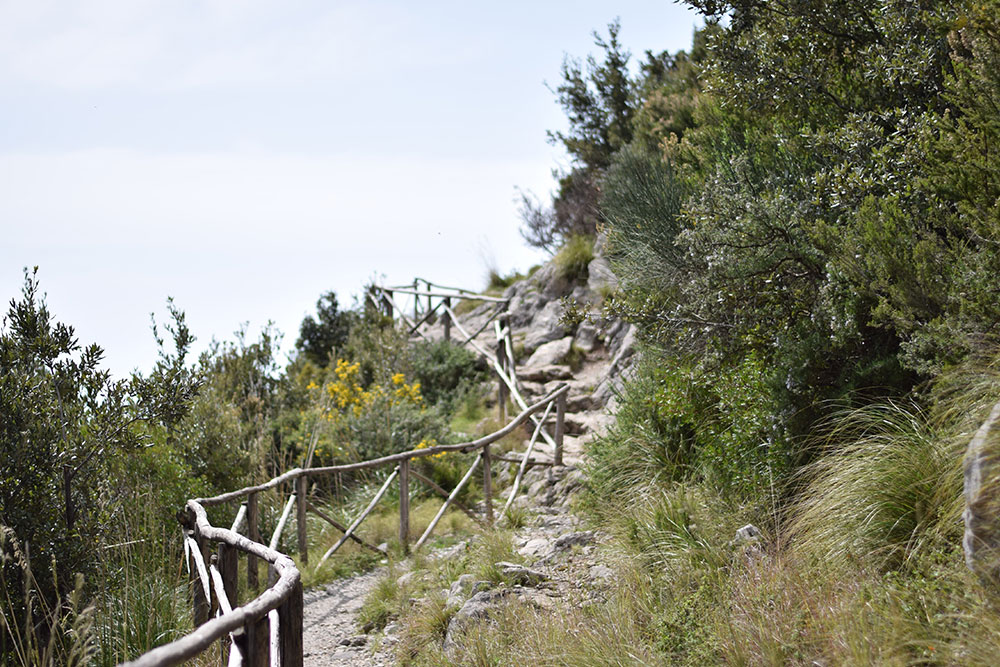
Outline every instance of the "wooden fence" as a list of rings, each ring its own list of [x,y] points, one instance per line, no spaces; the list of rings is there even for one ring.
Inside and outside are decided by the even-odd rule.
[[[193,658],[221,641],[222,665],[300,667],[303,660],[303,604],[301,575],[292,559],[276,550],[293,508],[296,512],[298,556],[302,563],[309,563],[305,516],[310,511],[343,533],[315,564],[317,569],[349,539],[375,551],[380,550],[354,534],[394,482],[399,484],[399,541],[405,552],[409,550],[409,506],[411,477],[447,499],[412,548],[423,546],[449,507],[455,506],[485,525],[494,524],[492,461],[514,461],[520,464],[500,517],[511,508],[528,465],[541,463],[530,458],[540,436],[553,447],[553,465],[561,465],[567,385],[562,384],[531,406],[522,398],[516,376],[511,335],[505,300],[425,282],[427,290],[418,290],[418,278],[411,289],[371,287],[368,297],[385,315],[402,314],[393,300],[397,292],[413,296],[414,318],[403,317],[412,335],[427,318],[440,309],[448,337],[452,326],[462,335],[464,342],[491,363],[499,379],[498,402],[504,419],[509,396],[522,410],[500,430],[473,441],[411,450],[353,464],[292,469],[266,482],[208,498],[190,499],[178,517],[183,529],[185,556],[192,582],[195,630],[182,638],[159,647],[124,665],[139,667],[175,665]],[[341,524],[308,501],[308,479],[355,471],[392,466],[392,470],[369,504],[348,527]],[[450,493],[411,468],[412,460],[448,452],[478,453],[458,485]],[[289,485],[291,492],[266,547],[259,533],[259,494]],[[451,299],[473,299],[500,304],[475,334],[467,332],[451,307]],[[530,420],[535,426],[527,448],[520,459],[494,455],[490,446]],[[480,517],[455,499],[482,464],[484,517]],[[237,596],[241,557],[248,590],[256,590],[259,584],[259,561],[267,563],[268,585],[259,596],[240,606]],[[210,525],[205,507],[241,502],[232,526],[227,529]],[[475,339],[493,322],[497,345],[492,355]],[[548,434],[542,425],[555,409],[554,435]],[[247,535],[239,533],[245,522]]]

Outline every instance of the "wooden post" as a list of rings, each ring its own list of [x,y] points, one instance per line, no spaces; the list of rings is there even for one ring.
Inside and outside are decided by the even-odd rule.
[[[399,475],[400,492],[399,503],[399,541],[404,554],[409,553],[409,481],[410,459],[405,459],[400,462]]]
[[[268,616],[266,614],[259,619],[248,621],[244,627],[244,632],[246,648],[243,654],[246,658],[243,667],[267,667],[269,663],[269,636],[270,632]]]
[[[281,667],[303,667],[303,592],[301,580],[295,586],[291,594],[282,605],[278,607],[278,621],[280,663]]]
[[[502,378],[498,378],[498,392],[497,396],[498,408],[498,416],[502,424],[507,421],[507,404],[509,397],[509,389]],[[503,339],[498,341],[496,352],[497,364],[499,368],[504,370],[504,372],[508,372],[506,348]]]
[[[554,438],[555,443],[553,463],[558,466],[563,465],[563,443],[565,428],[565,415],[567,399],[567,393],[565,392],[557,398],[556,409],[556,420]]]
[[[225,596],[233,610],[239,606],[238,595],[238,550],[220,541],[218,548],[218,554],[217,561],[219,572],[222,578]],[[222,667],[228,665],[229,651],[239,651],[241,648],[231,646],[228,637],[222,639],[221,663]]]
[[[382,302],[383,309],[385,314],[388,318],[392,319],[394,315],[393,309],[392,298],[393,294],[391,290],[383,289]]]
[[[483,472],[483,486],[485,510],[487,525],[492,527],[494,523],[494,517],[492,501],[492,471],[491,466],[492,460],[490,452],[490,445],[486,444],[483,448],[482,453],[484,469]]]
[[[443,311],[444,339],[449,342],[451,338],[451,318],[448,310]],[[451,305],[451,301],[450,297],[444,297],[444,305],[446,309],[450,309]]]
[[[306,493],[308,480],[306,476],[302,475],[296,480],[297,514],[297,529],[298,547],[299,555],[303,563],[308,563],[307,527],[306,514],[307,504]]]
[[[365,301],[364,308],[364,313],[367,318],[369,315],[373,316],[378,314],[379,304],[376,295],[377,291],[375,285],[369,285],[367,292],[368,297]]]
[[[250,540],[254,542],[260,543],[259,524],[258,492],[251,492],[247,498],[247,513],[248,531],[247,535]],[[258,562],[258,558],[251,554],[247,554],[247,587],[253,591],[256,591],[259,581]]]
[[[427,308],[427,312],[431,312],[432,308],[432,299],[431,294],[432,290],[431,283],[425,280],[425,284],[427,289],[428,294],[426,298]]]
[[[414,322],[419,322],[419,314],[420,298],[418,292],[418,280],[415,278],[413,282],[414,300],[414,308],[413,312],[414,316]]]

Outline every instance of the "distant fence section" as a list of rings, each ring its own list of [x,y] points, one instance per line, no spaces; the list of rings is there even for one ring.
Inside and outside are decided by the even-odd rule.
[[[371,286],[366,297],[380,312],[399,321],[413,336],[430,317],[443,317],[444,336],[475,351],[490,364],[498,379],[498,409],[505,426],[493,433],[469,442],[415,449],[357,463],[322,467],[293,468],[266,482],[208,498],[190,499],[178,516],[183,532],[185,561],[190,574],[195,630],[182,638],[159,647],[124,665],[139,667],[176,665],[191,659],[220,642],[223,665],[300,667],[303,663],[303,601],[301,575],[293,560],[276,549],[293,510],[296,514],[297,546],[300,563],[309,563],[305,518],[310,511],[343,534],[316,562],[317,569],[350,539],[367,549],[381,551],[355,533],[393,484],[399,484],[399,541],[404,551],[409,551],[411,481],[423,484],[446,500],[412,548],[422,548],[450,506],[457,508],[488,527],[495,522],[492,464],[496,459],[520,464],[500,517],[511,508],[529,464],[561,465],[567,388],[564,383],[530,406],[524,399],[518,383],[506,300],[416,279],[411,285],[396,287]],[[344,526],[308,501],[308,479],[374,468],[392,468],[379,490],[349,526]],[[476,453],[476,458],[454,489],[447,491],[411,468],[413,460],[448,452]],[[259,532],[261,493],[274,489],[286,489],[289,494],[277,525],[266,544]],[[491,450],[492,444],[530,422],[534,427],[526,449],[520,458],[497,456]],[[473,333],[458,318],[452,306],[464,298],[497,305]],[[484,501],[482,516],[457,502],[457,497],[481,466]],[[240,503],[229,529],[210,525],[206,507]],[[257,597],[241,605],[238,599],[240,572],[245,572],[246,589],[256,591],[260,584],[260,562],[266,563],[268,584]],[[533,461],[532,454],[540,438],[552,446],[553,462]],[[496,340],[491,351],[477,339],[491,327]],[[507,422],[507,404],[511,399],[521,410]],[[544,427],[554,413],[552,435]],[[405,313],[398,303],[411,307]]]

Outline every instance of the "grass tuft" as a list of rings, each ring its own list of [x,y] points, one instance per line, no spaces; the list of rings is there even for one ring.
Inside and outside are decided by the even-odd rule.
[[[569,238],[555,256],[553,260],[557,268],[559,277],[570,282],[581,282],[587,279],[589,272],[589,264],[594,259],[593,238],[588,236],[578,235]]]

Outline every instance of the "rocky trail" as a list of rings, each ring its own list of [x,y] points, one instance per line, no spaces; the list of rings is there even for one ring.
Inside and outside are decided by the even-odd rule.
[[[598,545],[607,538],[598,531],[581,530],[581,520],[570,512],[571,499],[584,481],[582,467],[585,440],[602,432],[610,422],[615,392],[628,368],[633,353],[634,335],[630,326],[618,321],[593,323],[585,320],[570,331],[560,320],[565,296],[582,304],[596,304],[601,291],[615,285],[615,279],[603,258],[592,261],[587,284],[575,286],[560,278],[555,264],[549,263],[530,278],[511,286],[504,295],[509,301],[510,321],[518,354],[517,375],[524,398],[530,402],[565,382],[571,386],[567,401],[564,467],[537,466],[529,469],[524,478],[523,492],[514,503],[523,513],[523,526],[515,532],[515,547],[527,564],[503,563],[504,572],[515,585],[497,588],[466,574],[459,576],[448,592],[448,604],[458,609],[448,627],[445,649],[469,621],[486,615],[491,607],[512,596],[539,609],[559,609],[566,605],[584,606],[600,599],[614,571],[601,561]],[[364,635],[356,620],[357,613],[382,571],[378,569],[307,591],[305,598],[304,643],[306,665],[320,667],[394,664],[394,623],[376,635]],[[485,304],[461,316],[470,330],[478,330],[490,315],[492,304]],[[512,482],[517,466],[511,462],[495,476],[500,489]],[[532,457],[538,461],[552,461],[552,448],[540,440]],[[426,340],[444,337],[442,325],[423,325],[420,333]],[[477,341],[489,350],[497,341],[489,329]]]

